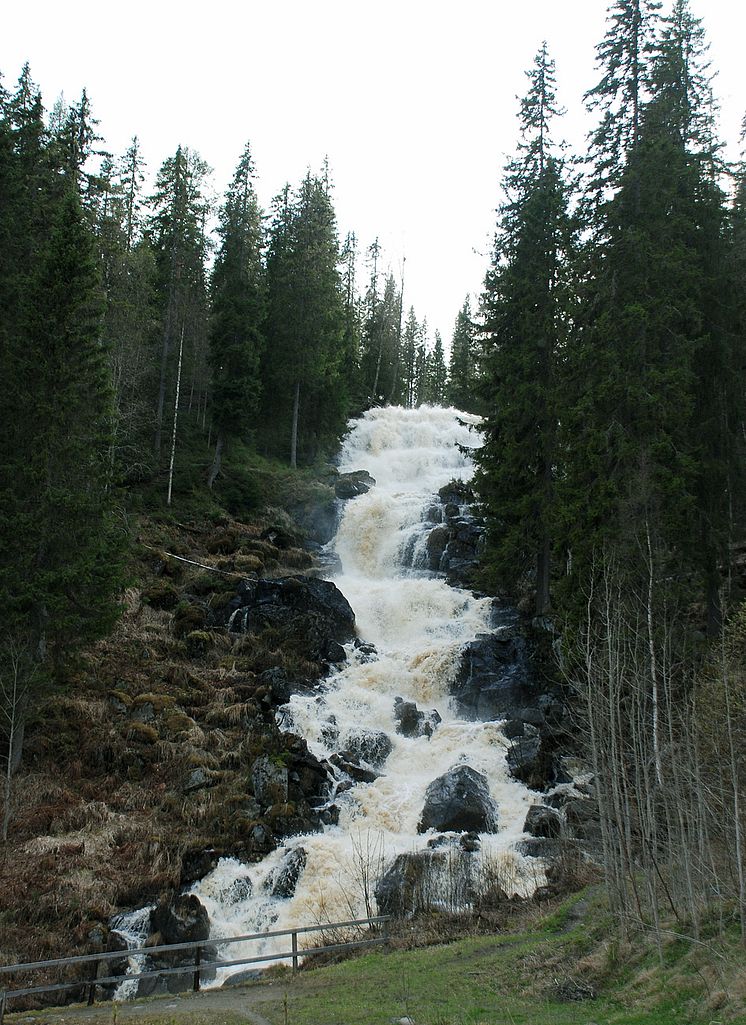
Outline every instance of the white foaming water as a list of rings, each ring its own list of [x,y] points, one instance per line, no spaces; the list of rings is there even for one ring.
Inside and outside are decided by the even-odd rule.
[[[416,410],[389,407],[371,410],[354,423],[341,452],[340,471],[367,469],[377,482],[369,492],[346,503],[334,545],[344,568],[335,581],[354,609],[359,637],[377,648],[378,658],[366,662],[350,644],[347,665],[326,681],[319,695],[294,697],[282,711],[282,725],[303,736],[316,756],[323,759],[347,747],[347,740],[362,730],[385,731],[393,746],[374,784],[356,784],[335,799],[340,811],[339,824],[312,835],[293,838],[258,865],[246,866],[225,858],[212,873],[192,888],[208,908],[214,938],[363,917],[383,860],[389,862],[398,854],[424,849],[429,836],[416,833],[428,784],[461,762],[486,775],[499,811],[499,831],[482,837],[482,855],[503,855],[513,874],[513,889],[527,893],[539,883],[534,859],[525,860],[510,849],[521,834],[527,811],[536,796],[506,772],[506,742],[497,723],[463,722],[452,710],[447,688],[457,668],[461,647],[478,633],[488,630],[491,601],[452,587],[434,575],[405,568],[403,555],[422,549],[428,532],[427,511],[437,500],[437,491],[454,478],[468,480],[474,467],[460,446],[473,449],[478,437],[466,426],[477,419],[453,410],[427,406]],[[395,732],[394,698],[416,701],[422,710],[437,709],[443,720],[430,737],[406,738]],[[274,898],[269,892],[273,878],[289,848],[301,846],[307,859],[292,899]],[[289,950],[287,937],[247,947],[246,956]],[[225,956],[240,957],[235,944],[225,950]]]

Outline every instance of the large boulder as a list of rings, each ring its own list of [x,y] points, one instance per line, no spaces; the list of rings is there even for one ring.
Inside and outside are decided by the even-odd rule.
[[[346,761],[365,762],[375,768],[380,768],[388,757],[392,750],[392,743],[385,731],[360,728],[347,733],[345,751],[341,752]]]
[[[146,946],[195,942],[209,939],[210,925],[207,910],[194,894],[181,894],[171,899],[164,899],[150,912],[150,933]],[[178,993],[191,989],[193,977],[191,970],[162,976],[139,979],[136,996],[143,997],[159,993]],[[145,970],[169,969],[194,964],[196,954],[194,949],[173,951],[163,951],[146,958]],[[202,961],[213,961],[216,956],[215,946],[207,944],[202,949]],[[215,969],[203,969],[202,974],[203,982],[215,979]]]
[[[340,474],[337,479],[334,486],[336,497],[342,500],[347,500],[366,493],[375,485],[376,481],[366,470],[358,470]]]
[[[394,718],[396,722],[396,731],[406,737],[431,736],[437,726],[441,721],[441,717],[435,708],[426,712],[419,710],[415,702],[407,701],[397,696],[394,703]]]
[[[429,850],[398,855],[382,876],[377,880],[374,891],[379,914],[402,917],[426,910],[435,902],[437,895],[437,884],[434,878],[440,869],[447,864],[447,856],[444,852]]]
[[[340,645],[352,640],[355,635],[355,615],[347,600],[331,581],[307,576],[294,576],[271,579],[247,580],[241,582],[237,595],[222,608],[219,615],[221,622],[233,632],[260,634],[267,629],[272,631],[274,644],[279,647],[287,646],[296,651],[308,661],[338,661]]]
[[[161,942],[171,944],[205,940],[209,937],[210,927],[207,910],[195,894],[181,894],[170,900],[163,900],[150,912],[150,922],[151,934],[156,933],[160,935]]]
[[[439,831],[478,832],[493,832],[497,831],[498,809],[490,794],[486,777],[467,765],[458,765],[433,781],[426,790],[424,806],[418,826],[418,832],[434,829]]]

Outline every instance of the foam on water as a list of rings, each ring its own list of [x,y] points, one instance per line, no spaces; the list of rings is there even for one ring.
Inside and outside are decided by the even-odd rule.
[[[258,865],[246,866],[225,858],[212,873],[193,887],[210,914],[213,938],[327,922],[365,915],[371,889],[364,880],[397,854],[424,849],[428,837],[416,832],[428,784],[457,764],[464,762],[485,775],[499,810],[499,832],[482,837],[482,854],[505,855],[512,865],[514,890],[528,892],[538,884],[535,863],[509,852],[521,834],[526,812],[536,795],[508,775],[505,759],[506,742],[497,723],[463,722],[452,709],[448,691],[463,644],[489,628],[490,601],[449,586],[437,576],[405,568],[402,554],[423,543],[429,529],[426,515],[440,488],[455,478],[468,480],[474,469],[467,450],[476,446],[479,436],[468,427],[477,419],[452,409],[425,407],[415,410],[390,407],[371,410],[353,424],[340,455],[340,471],[367,469],[377,482],[369,492],[346,503],[334,544],[343,566],[335,582],[355,610],[359,637],[377,647],[378,659],[367,662],[349,645],[349,663],[326,682],[320,695],[294,696],[281,712],[283,726],[303,736],[319,759],[345,747],[345,738],[361,728],[385,731],[394,745],[375,783],[355,785],[336,800],[340,810],[339,824],[317,834],[293,838]],[[431,737],[406,738],[396,733],[393,709],[395,696],[416,701],[422,709],[436,708],[443,720]],[[302,846],[308,858],[292,899],[279,899],[268,894],[274,874],[291,847]],[[287,937],[252,946],[253,955],[289,949]],[[322,727],[330,720],[336,724],[340,739],[329,747]],[[230,956],[240,956],[231,945]]]

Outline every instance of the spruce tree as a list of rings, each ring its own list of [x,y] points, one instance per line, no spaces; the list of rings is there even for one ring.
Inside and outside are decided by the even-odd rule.
[[[265,312],[265,284],[262,260],[262,236],[261,215],[253,184],[253,166],[248,143],[242,155],[225,198],[218,229],[220,243],[211,279],[212,308],[210,334],[210,363],[212,371],[212,417],[217,434],[214,459],[208,477],[208,487],[212,486],[220,470],[222,454],[228,437],[245,434],[256,413],[259,395],[259,361],[263,342],[262,329]]]
[[[449,365],[449,378],[447,394],[449,403],[461,411],[478,412],[479,402],[476,394],[477,376],[476,360],[477,356],[476,325],[472,317],[470,301],[467,296],[456,320],[451,343],[451,353]]]
[[[78,645],[107,631],[117,614],[116,594],[121,578],[119,534],[113,516],[109,462],[111,419],[109,367],[99,331],[100,297],[92,240],[72,181],[56,205],[51,231],[41,247],[25,292],[21,332],[15,335],[5,352],[2,379],[4,407],[8,412],[7,430],[3,432],[1,463],[4,477],[14,485],[3,493],[1,519],[14,544],[5,546],[0,563],[0,592],[5,624],[35,660],[59,666]]]
[[[206,352],[207,296],[205,269],[206,250],[205,223],[208,210],[204,189],[209,168],[196,153],[178,146],[175,155],[165,160],[157,175],[154,194],[149,199],[151,211],[146,231],[156,264],[156,288],[159,320],[160,354],[155,414],[154,449],[156,460],[160,460],[166,414],[175,379],[175,355],[182,332],[185,336],[189,370],[193,379],[203,371]]]
[[[291,466],[297,466],[299,449],[309,459],[337,440],[343,430],[350,406],[345,377],[345,317],[335,216],[327,177],[315,177],[308,173],[294,196],[288,186],[275,201],[267,264],[267,356],[262,365],[263,405],[262,409],[263,431],[274,451],[280,437],[283,449],[289,453]],[[284,426],[278,436],[277,422]]]
[[[557,464],[558,376],[557,369],[568,328],[568,254],[573,243],[568,211],[568,187],[564,181],[562,162],[551,140],[551,121],[560,113],[555,97],[555,68],[544,44],[528,74],[529,89],[519,108],[520,139],[517,156],[508,164],[504,184],[508,199],[502,207],[492,264],[486,278],[484,300],[485,323],[481,386],[486,415],[482,426],[484,445],[477,453],[477,489],[488,519],[488,558],[494,579],[512,589],[523,575],[535,574],[536,614],[545,615],[550,605],[550,564],[556,515],[555,476]]]

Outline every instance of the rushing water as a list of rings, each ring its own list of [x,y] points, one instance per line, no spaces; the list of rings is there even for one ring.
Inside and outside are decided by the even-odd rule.
[[[371,410],[353,425],[341,452],[340,471],[367,469],[377,482],[368,493],[346,502],[334,546],[343,566],[335,582],[355,610],[359,638],[376,646],[378,657],[368,661],[350,644],[346,666],[327,680],[318,695],[293,697],[281,712],[283,726],[303,736],[316,756],[323,759],[346,747],[346,738],[363,728],[386,731],[394,747],[373,784],[357,784],[335,798],[340,810],[339,823],[320,833],[294,837],[259,864],[248,866],[227,858],[192,888],[209,910],[213,938],[341,920],[365,914],[377,874],[396,854],[424,849],[429,835],[418,835],[417,828],[428,783],[462,761],[488,777],[491,793],[499,809],[499,831],[482,837],[482,857],[502,858],[514,890],[529,891],[537,884],[536,870],[512,849],[521,832],[532,793],[509,776],[505,762],[506,742],[498,724],[461,721],[450,706],[448,686],[464,643],[489,628],[490,601],[449,586],[435,574],[404,568],[416,564],[428,534],[427,513],[439,489],[454,478],[469,479],[474,467],[465,449],[473,448],[479,438],[467,425],[473,418],[450,409],[424,407],[415,411],[393,407]],[[431,737],[407,738],[395,733],[394,698],[416,701],[422,710],[437,709],[443,720]],[[273,898],[269,890],[290,849],[299,845],[306,851],[306,863],[292,898]],[[286,938],[252,946],[247,955],[288,949]],[[340,731],[337,739],[330,738],[329,721]],[[233,945],[229,956],[242,956]]]

